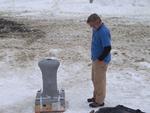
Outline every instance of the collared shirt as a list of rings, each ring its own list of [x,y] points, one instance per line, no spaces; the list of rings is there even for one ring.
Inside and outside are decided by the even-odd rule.
[[[91,50],[91,57],[92,61],[94,61],[98,60],[98,59],[102,53],[105,47],[110,46],[111,46],[111,35],[109,30],[102,22],[102,24],[97,30],[93,29],[92,39]],[[109,56],[108,54],[107,57],[105,57],[104,61],[107,65],[110,61],[111,59],[111,55],[109,52]]]

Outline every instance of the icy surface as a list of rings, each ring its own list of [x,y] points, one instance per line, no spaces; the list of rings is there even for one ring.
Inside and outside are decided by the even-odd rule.
[[[107,15],[116,16],[121,15],[119,16],[136,15],[141,16],[150,15],[150,1],[148,0],[140,0],[142,1],[136,0],[93,0],[95,1],[91,4],[90,5],[89,0],[31,0],[1,0],[0,3],[0,10],[3,11],[7,11],[10,13],[19,12],[15,15],[24,16],[31,15],[40,16],[42,13],[44,17],[45,16],[52,16],[50,17],[57,16],[63,16],[68,17],[77,16],[77,17],[89,14],[93,12],[95,13],[95,12],[102,15]]]
[[[103,16],[104,22],[110,27],[112,34],[112,42],[113,46],[112,53],[113,58],[108,70],[107,77],[107,89],[106,106],[110,107],[121,104],[138,109],[140,109],[148,113],[150,110],[150,86],[149,88],[150,80],[150,32],[150,0],[96,0],[90,5],[88,0],[0,0],[0,16],[12,21],[16,21],[19,23],[24,23],[22,28],[30,28],[30,32],[25,31],[21,33],[15,30],[12,32],[1,32],[0,37],[0,103],[0,113],[34,113],[34,104],[36,92],[38,90],[42,87],[41,74],[38,64],[39,59],[52,57],[60,59],[61,65],[58,71],[58,78],[59,88],[63,87],[66,92],[66,99],[68,102],[66,113],[75,113],[79,112],[83,113],[87,113],[92,109],[88,107],[87,98],[92,96],[93,87],[91,81],[91,67],[90,54],[91,30],[86,24],[86,17],[93,12],[95,12]],[[8,27],[1,29],[9,29],[9,25]],[[30,17],[34,17],[34,19],[30,19]]]

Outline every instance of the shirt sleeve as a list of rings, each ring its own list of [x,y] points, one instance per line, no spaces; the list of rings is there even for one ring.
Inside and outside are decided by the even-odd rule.
[[[111,36],[109,31],[106,30],[100,33],[102,34],[100,35],[101,37],[102,46],[104,47],[111,46]]]

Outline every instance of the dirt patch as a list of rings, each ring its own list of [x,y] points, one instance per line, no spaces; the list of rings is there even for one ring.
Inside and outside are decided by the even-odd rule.
[[[0,19],[0,33],[4,33],[15,32],[31,32],[31,29],[27,28],[25,25],[14,21],[8,20],[1,18]]]
[[[9,48],[10,46],[10,48],[14,47],[14,46],[10,44],[6,44],[5,42],[9,41],[6,39],[5,41],[5,38],[9,38],[9,40],[13,40],[15,43],[18,38],[19,40],[20,41],[25,41],[24,44],[25,45],[31,45],[31,43],[32,43],[39,39],[40,38],[44,38],[45,36],[45,32],[42,32],[44,31],[37,29],[39,28],[33,28],[29,25],[27,25],[20,21],[15,21],[10,19],[10,20],[8,19],[0,18],[0,38],[2,39],[3,43],[0,45],[4,48]]]

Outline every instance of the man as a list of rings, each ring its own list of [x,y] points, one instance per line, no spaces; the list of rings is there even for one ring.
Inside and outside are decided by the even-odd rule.
[[[108,65],[111,59],[111,53],[110,55],[111,47],[111,35],[109,29],[105,26],[100,17],[96,14],[93,14],[89,16],[87,20],[88,25],[93,28],[92,40],[91,49],[92,68],[92,80],[94,88],[93,97],[86,100],[90,103],[89,106],[92,107],[97,107],[104,106],[104,101],[106,94],[106,73]]]

